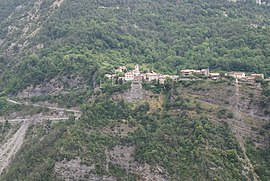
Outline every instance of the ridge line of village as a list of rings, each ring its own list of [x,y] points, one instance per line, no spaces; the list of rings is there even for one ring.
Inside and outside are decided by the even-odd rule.
[[[238,79],[243,82],[251,83],[255,83],[255,80],[258,79],[269,81],[270,81],[270,77],[266,79],[265,80],[264,74],[255,74],[248,75],[247,76],[245,72],[229,72],[222,75],[223,74],[215,72],[213,73],[208,70],[210,69],[204,69],[198,70],[190,69],[180,70],[180,75],[174,75],[162,74],[151,71],[147,73],[141,73],[140,71],[140,67],[139,65],[135,65],[135,69],[128,71],[128,70],[126,66],[121,66],[116,69],[114,74],[105,74],[105,77],[111,80],[121,80],[122,82],[137,81],[146,81],[150,82],[154,80],[159,82],[160,84],[164,84],[166,79],[170,79],[175,81],[178,80],[190,80],[186,78],[191,78],[197,75],[208,77],[208,78],[213,80],[217,80],[224,76],[228,76],[233,77],[238,80]],[[124,75],[123,77],[117,75],[121,74]]]

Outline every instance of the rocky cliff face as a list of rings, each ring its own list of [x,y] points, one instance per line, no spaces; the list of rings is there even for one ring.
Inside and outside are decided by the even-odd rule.
[[[139,178],[143,180],[170,180],[176,176],[161,162],[152,166],[151,161],[142,162],[140,152],[149,146],[142,147],[136,140],[143,134],[141,131],[145,123],[141,119],[150,119],[144,116],[156,116],[156,119],[160,116],[164,116],[159,121],[147,120],[150,124],[162,124],[158,126],[170,126],[174,119],[187,120],[187,124],[191,124],[193,120],[204,119],[210,120],[203,129],[212,129],[204,139],[208,142],[201,149],[206,149],[206,157],[211,174],[218,174],[221,168],[226,169],[225,165],[219,165],[208,156],[218,150],[226,152],[226,144],[230,145],[237,150],[234,162],[239,170],[240,175],[246,179],[261,180],[253,161],[247,154],[246,145],[247,140],[251,141],[256,149],[264,149],[269,143],[259,131],[269,120],[269,116],[263,112],[260,103],[262,96],[260,84],[242,84],[230,81],[208,81],[204,80],[192,81],[187,80],[174,84],[166,95],[154,93],[141,87],[140,89],[128,90],[123,94],[115,93],[113,98],[115,102],[125,100],[133,108],[135,113],[140,114],[146,107],[148,111],[138,120],[130,114],[130,118],[116,119],[102,127],[91,127],[79,128],[84,122],[85,117],[81,120],[75,115],[81,111],[76,110],[59,108],[48,105],[33,104],[29,102],[25,103],[9,100],[11,103],[45,108],[48,112],[38,115],[26,115],[22,118],[9,116],[5,118],[12,123],[11,128],[6,134],[4,140],[0,140],[5,145],[9,145],[7,151],[4,147],[0,152],[7,162],[0,162],[1,168],[10,169],[16,168],[22,158],[17,161],[13,161],[12,157],[5,156],[17,153],[19,158],[21,153],[28,155],[31,149],[39,149],[34,140],[39,140],[44,144],[52,139],[58,143],[53,142],[42,155],[46,160],[49,153],[54,155],[49,168],[50,178],[65,180],[81,179],[100,180],[117,180],[116,171],[126,174],[128,178]],[[183,139],[182,134],[188,133],[193,140],[197,135],[198,124],[193,132],[184,124],[178,128],[177,135],[171,135],[176,126],[164,134],[158,133],[150,137],[153,142],[164,139],[169,148],[177,149],[177,146],[169,147],[176,144],[174,139]],[[104,139],[113,138],[114,142],[110,147],[108,143],[102,144],[93,140],[89,143],[94,144],[98,147],[89,147],[87,139],[93,139],[94,136]],[[211,136],[214,126],[223,129],[224,124],[229,126],[229,130],[215,133],[228,135],[218,138],[215,134]],[[56,125],[50,123],[50,120],[64,126],[68,131],[58,138],[54,134],[61,135]],[[79,145],[67,145],[66,141],[72,139],[79,139]],[[77,123],[65,123],[74,112]],[[222,149],[213,143],[223,140],[228,140],[223,143]],[[23,152],[17,152],[24,142],[27,146],[22,146]],[[77,134],[84,134],[87,138],[79,138]],[[53,153],[55,149],[60,151],[60,155]],[[62,150],[58,144],[69,148]],[[187,158],[184,153],[180,158]],[[35,170],[36,174],[42,171]],[[92,154],[96,155],[98,162]],[[144,96],[140,97],[143,90]],[[124,110],[116,113],[121,114]],[[112,114],[116,114],[115,109]],[[201,135],[196,139],[201,139]],[[118,143],[118,139],[123,140]],[[96,153],[96,149],[101,150]],[[166,120],[165,116],[170,119]],[[166,115],[162,115],[165,111]]]
[[[256,3],[255,0],[254,1],[254,3],[258,4],[259,5],[268,5],[270,2],[269,0],[256,0]],[[227,0],[230,2],[244,2],[247,0]]]
[[[31,1],[25,2],[23,1],[16,3],[16,7],[14,7],[13,11],[9,12],[7,17],[2,20],[1,26],[2,30],[0,35],[0,50],[3,51],[4,55],[9,56],[13,56],[25,49],[29,49],[33,50],[42,49],[44,44],[34,43],[32,41],[42,29],[44,21],[52,16],[55,11],[61,6],[64,0],[55,0],[51,1],[47,0],[39,0],[37,1]]]
[[[3,9],[0,13],[0,163],[0,180],[135,180],[269,180],[269,153],[269,99],[263,98],[261,84],[241,84],[228,79],[214,81],[201,78],[197,80],[184,79],[178,82],[163,85],[156,83],[146,86],[136,82],[127,90],[121,90],[110,81],[105,80],[103,74],[110,73],[120,64],[142,63],[144,69],[158,69],[165,72],[178,72],[180,66],[194,67],[208,66],[221,70],[244,68],[249,71],[259,70],[269,74],[268,68],[269,62],[268,9],[258,5],[252,13],[253,5],[246,7],[237,13],[238,4],[224,2],[224,6],[217,0],[215,6],[204,0],[201,6],[197,1],[175,1],[157,0],[153,1],[83,0],[10,0],[10,7],[5,0],[0,0]],[[262,4],[268,1],[256,1]]]

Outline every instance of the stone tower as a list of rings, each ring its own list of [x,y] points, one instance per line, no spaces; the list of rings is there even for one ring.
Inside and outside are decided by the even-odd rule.
[[[135,66],[134,75],[136,76],[140,75],[140,69],[139,71],[140,67],[138,64]]]
[[[139,71],[139,67],[140,68],[138,64],[136,65],[135,66],[135,71]]]

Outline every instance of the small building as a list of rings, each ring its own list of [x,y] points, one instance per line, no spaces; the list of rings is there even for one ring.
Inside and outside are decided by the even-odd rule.
[[[112,75],[108,74],[105,74],[105,77],[109,79],[112,79]]]
[[[251,74],[251,77],[255,77],[253,78],[257,79],[255,78],[264,79],[264,74]]]
[[[137,76],[140,76],[141,74],[139,68],[140,68],[139,65],[136,65],[134,70],[128,71],[130,72],[125,73],[125,81],[132,81],[136,78],[134,77],[141,78]]]
[[[191,76],[191,75],[195,74],[208,76],[209,74],[209,69],[194,70],[192,69],[188,69],[184,70],[181,70],[181,75],[185,77]]]
[[[125,81],[133,81],[135,76],[133,72],[134,71],[130,71],[130,72],[125,73]]]
[[[111,79],[115,79],[116,77],[116,75],[115,74],[109,75],[111,74],[105,74],[105,77],[111,80]]]
[[[242,79],[246,76],[244,72],[231,72],[233,73],[228,73],[228,75],[233,77],[237,79]]]
[[[150,82],[154,80],[158,80],[160,75],[156,73],[152,72],[154,73],[146,73],[146,80],[148,80]]]
[[[201,73],[201,71],[199,70],[194,70],[193,74],[197,74],[200,75]]]
[[[121,73],[127,70],[126,66],[121,66],[115,70],[115,74],[117,72],[119,72]]]
[[[178,80],[179,78],[179,76],[175,75],[170,75],[169,78],[171,78],[173,80]]]
[[[216,80],[220,78],[220,73],[209,73],[209,77],[214,80]]]
[[[138,69],[140,69],[139,65],[136,65],[134,70],[133,71],[134,75],[136,76],[140,75],[140,70]]]
[[[201,72],[202,75],[209,76],[210,71],[208,70],[210,69],[202,69]]]
[[[146,79],[146,75],[145,74],[141,74],[134,77],[135,82],[136,81],[141,81]]]
[[[182,76],[186,77],[189,76],[190,76],[196,71],[192,69],[184,69],[186,70],[182,70],[180,71]]]
[[[234,75],[235,78],[241,79],[245,77],[245,73],[243,72],[235,72]]]
[[[164,84],[165,82],[165,80],[170,79],[171,79],[171,76],[169,75],[160,75],[159,78],[159,82],[160,84]]]
[[[167,79],[172,80],[176,80],[180,77],[176,75],[160,75],[159,78],[159,82],[160,84],[164,84],[166,80],[169,80]]]
[[[246,76],[246,77],[241,80],[245,80],[243,81],[250,83],[254,83],[255,81],[255,77],[250,76]]]

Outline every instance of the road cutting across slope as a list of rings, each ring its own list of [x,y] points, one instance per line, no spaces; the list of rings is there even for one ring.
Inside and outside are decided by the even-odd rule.
[[[67,120],[70,118],[68,117],[62,117],[46,116],[42,116],[44,117],[36,118],[30,118],[32,119],[22,118],[12,119],[8,120],[4,119],[0,119],[0,123],[8,122],[13,123],[21,123],[21,125],[17,132],[0,147],[0,176],[4,171],[9,165],[13,158],[19,150],[23,144],[26,133],[30,124],[35,122],[52,121],[60,121]],[[24,103],[9,99],[5,99],[10,103],[20,105],[39,107],[42,107],[47,108],[51,110],[57,111],[74,113],[74,115],[75,119],[79,119],[81,115],[81,111],[77,110],[69,109],[54,107],[35,104],[28,103]]]

